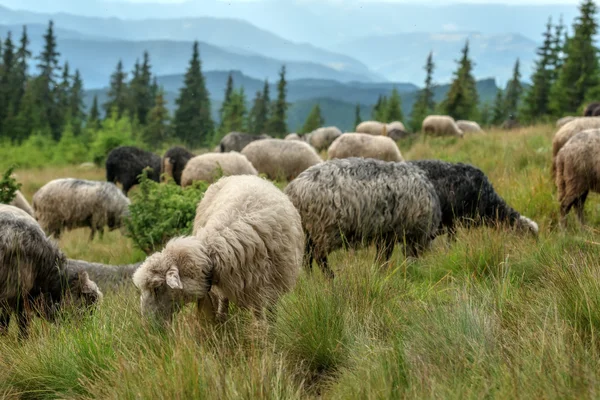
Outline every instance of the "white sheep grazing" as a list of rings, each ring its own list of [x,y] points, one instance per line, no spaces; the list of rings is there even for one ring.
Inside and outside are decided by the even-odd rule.
[[[184,169],[181,175],[181,186],[186,187],[191,185],[196,181],[203,181],[211,183],[220,178],[219,173],[224,176],[239,175],[258,175],[257,171],[246,157],[240,153],[234,151],[225,153],[206,153],[195,157],[189,160]]]
[[[257,316],[262,314],[263,307],[273,305],[281,295],[294,287],[302,264],[305,241],[299,213],[286,195],[266,180],[253,176],[233,176],[223,178],[210,186],[197,208],[193,236],[171,239],[163,250],[150,256],[133,275],[133,281],[140,290],[142,313],[160,317],[163,321],[171,319],[174,311],[184,303],[196,301],[199,311],[208,312],[214,319],[215,311],[209,295],[220,300],[219,309],[226,314],[229,299],[240,307],[253,310]]]
[[[361,133],[373,135],[382,135],[386,124],[376,121],[362,121],[355,129],[357,133]]]
[[[347,133],[337,138],[331,145],[328,150],[328,159],[338,159],[354,157],[369,158],[379,159],[385,161],[404,161],[400,151],[394,140],[385,136],[375,136],[367,134],[357,133]]]
[[[430,115],[425,118],[422,125],[422,129],[423,133],[428,134],[440,136],[455,136],[462,137],[464,133],[457,125],[453,118],[448,116],[440,115]]]
[[[63,229],[72,229],[80,227],[89,227],[91,231],[90,240],[93,240],[96,230],[100,231],[101,237],[105,226],[112,230],[121,227],[123,218],[128,215],[128,208],[130,201],[113,183],[107,182],[66,178],[51,181],[38,190],[33,197],[33,207],[36,219],[40,225],[48,234],[53,234],[58,240]]]
[[[462,120],[457,120],[456,124],[460,130],[461,130],[465,133],[482,133],[484,132],[478,123],[474,121]]]
[[[570,122],[577,118],[578,117],[571,116],[567,116],[557,120],[556,125],[557,128],[560,128]]]
[[[25,211],[21,208],[12,205],[0,204],[0,213],[4,213],[9,214],[15,217],[21,218],[25,218],[36,223],[37,225],[37,222],[34,217]]]
[[[393,121],[395,122],[388,123],[387,126],[387,131],[388,133],[393,130],[407,131],[403,123],[399,121]]]
[[[323,127],[318,129],[314,131],[309,134],[308,143],[312,146],[319,152],[328,149],[331,144],[336,139],[342,135],[341,130],[334,126],[329,127]]]
[[[11,205],[16,207],[24,211],[28,214],[32,216],[34,215],[34,212],[32,208],[24,196],[20,191],[16,191],[15,197],[10,204]]]
[[[247,145],[242,152],[257,170],[260,173],[264,173],[269,179],[274,180],[283,178],[290,181],[302,172],[313,165],[320,163],[322,160],[317,153],[314,148],[307,143],[301,141],[277,139],[263,139],[265,140],[255,141]]]

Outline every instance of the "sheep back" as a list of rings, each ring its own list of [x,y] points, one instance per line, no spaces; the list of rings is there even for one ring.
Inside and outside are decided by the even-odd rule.
[[[161,157],[153,153],[131,146],[122,146],[114,149],[109,153],[106,162],[106,173],[107,181],[113,183],[121,183],[125,195],[135,185],[139,183],[139,177],[143,172],[144,169],[148,167],[152,169],[148,174],[149,179],[158,182],[160,181],[161,163]]]
[[[270,138],[270,136],[265,134],[259,135],[254,135],[246,133],[236,132],[230,132],[221,139],[220,144],[220,151],[223,153],[232,152],[230,151],[240,152],[250,143],[254,141],[266,139]]]
[[[478,123],[474,121],[462,120],[457,120],[456,124],[460,130],[461,130],[465,133],[469,132],[470,133],[483,133],[482,129]]]
[[[14,206],[22,210],[28,214],[32,216],[34,215],[34,212],[32,208],[29,203],[21,192],[17,190],[15,194],[15,198],[11,201],[10,205]]]
[[[562,147],[575,135],[585,130],[590,129],[600,128],[600,117],[585,117],[587,118],[579,117],[581,118],[576,118],[562,126],[555,134],[552,141],[552,164],[551,169],[552,177],[555,177],[555,173],[556,167],[555,162],[556,156]]]
[[[577,118],[577,117],[570,116],[566,116],[557,120],[556,125],[557,128],[560,128],[570,122]]]
[[[439,115],[428,115],[424,120],[422,124],[422,130],[424,134],[440,136],[448,135],[453,136],[451,135],[462,137],[464,133],[457,125],[453,118],[449,116]]]
[[[357,125],[355,129],[357,133],[361,133],[373,135],[382,135],[385,124],[377,121],[364,121]]]
[[[594,112],[599,108],[600,108],[600,102],[592,102],[585,107],[583,114],[584,117],[589,117],[594,116]]]
[[[385,161],[403,161],[403,158],[395,142],[391,138],[384,136],[375,136],[367,134],[357,133],[345,134],[337,138],[331,145],[328,150],[328,159],[338,159],[356,157],[379,159]]]
[[[315,164],[322,162],[322,160],[316,152],[315,149],[308,144],[300,141],[288,141],[281,139],[267,139],[258,141],[249,144],[242,152],[257,170],[260,173],[266,174],[269,179],[274,180],[283,178],[289,181],[293,179],[303,171]]]
[[[220,178],[219,172],[222,172],[223,176],[238,175],[258,175],[257,171],[247,158],[243,155],[237,152],[230,152],[226,153],[208,153],[197,156],[189,160],[182,173],[181,180],[181,186],[186,187],[192,185],[194,181],[203,181],[211,183]]]
[[[188,161],[195,156],[195,155],[183,147],[175,146],[166,151],[162,159],[161,177],[164,174],[174,180],[176,184],[181,185],[181,175]]]
[[[331,144],[336,139],[342,135],[341,130],[334,126],[329,127],[323,127],[316,130],[310,133],[309,139],[308,143],[312,146],[319,152],[328,149]]]

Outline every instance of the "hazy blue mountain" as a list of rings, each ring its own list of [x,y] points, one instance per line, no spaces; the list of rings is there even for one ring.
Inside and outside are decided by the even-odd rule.
[[[384,75],[389,79],[417,83],[424,81],[424,66],[428,53],[433,50],[435,67],[434,78],[437,82],[449,82],[457,66],[456,62],[467,39],[470,45],[470,55],[474,62],[474,73],[476,77],[495,77],[498,81],[503,83],[510,79],[515,61],[519,57],[521,64],[521,71],[524,77],[529,79],[535,58],[537,43],[519,34],[485,35],[477,33],[445,32],[447,33],[408,33],[379,36],[373,36],[349,40],[338,44],[334,47],[344,52],[350,52],[364,62],[370,61],[369,66],[375,71]]]
[[[46,14],[12,10],[0,7],[0,24],[12,25],[19,24],[46,24],[49,19],[53,19],[57,27],[80,32],[86,35],[123,40],[143,41],[147,40],[200,41],[240,54],[249,55],[260,55],[285,61],[295,61],[317,63],[342,72],[364,77],[365,80],[383,80],[381,76],[376,76],[363,64],[348,56],[321,49],[310,44],[292,42],[255,26],[245,21],[228,18],[198,17],[190,18],[166,19],[126,20],[112,18],[86,17],[62,13],[58,14]]]

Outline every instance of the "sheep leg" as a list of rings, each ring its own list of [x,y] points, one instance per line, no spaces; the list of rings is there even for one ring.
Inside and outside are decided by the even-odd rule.
[[[322,271],[328,278],[333,279],[334,277],[334,273],[331,269],[328,264],[328,260],[327,255],[319,253],[315,258]]]
[[[395,240],[393,235],[387,235],[377,241],[377,247],[376,245],[377,252],[375,262],[378,264],[383,261],[386,267],[388,265],[394,250]]]
[[[587,191],[579,197],[575,202],[574,206],[576,211],[576,214],[581,225],[585,227],[584,209],[585,203],[589,192]]]
[[[227,298],[221,298],[218,303],[217,312],[217,321],[221,323],[225,322],[227,320],[229,307],[229,299]]]
[[[304,266],[306,270],[312,271],[312,267],[314,255],[314,245],[310,237],[307,237],[305,243],[305,249]]]
[[[92,226],[90,229],[91,229],[90,237],[89,240],[92,241],[93,241],[95,234],[95,230]]]
[[[568,202],[563,200],[561,203],[560,216],[560,221],[559,223],[562,228],[566,228],[566,218],[572,207],[577,199],[569,200]]]
[[[7,310],[1,310],[0,313],[0,335],[6,335],[8,332],[10,321],[10,312]]]

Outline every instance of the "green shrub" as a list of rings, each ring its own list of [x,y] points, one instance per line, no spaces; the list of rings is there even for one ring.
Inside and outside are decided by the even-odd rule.
[[[17,183],[15,179],[11,177],[14,167],[10,167],[4,174],[0,182],[0,204],[9,204],[14,198],[21,185],[22,184]]]
[[[183,188],[172,182],[165,184],[160,184],[149,179],[145,171],[141,177],[139,189],[133,196],[130,208],[130,215],[126,222],[129,237],[131,237],[136,247],[149,254],[159,250],[173,237],[191,234],[197,205],[208,187],[208,182],[196,182],[191,186]]]

